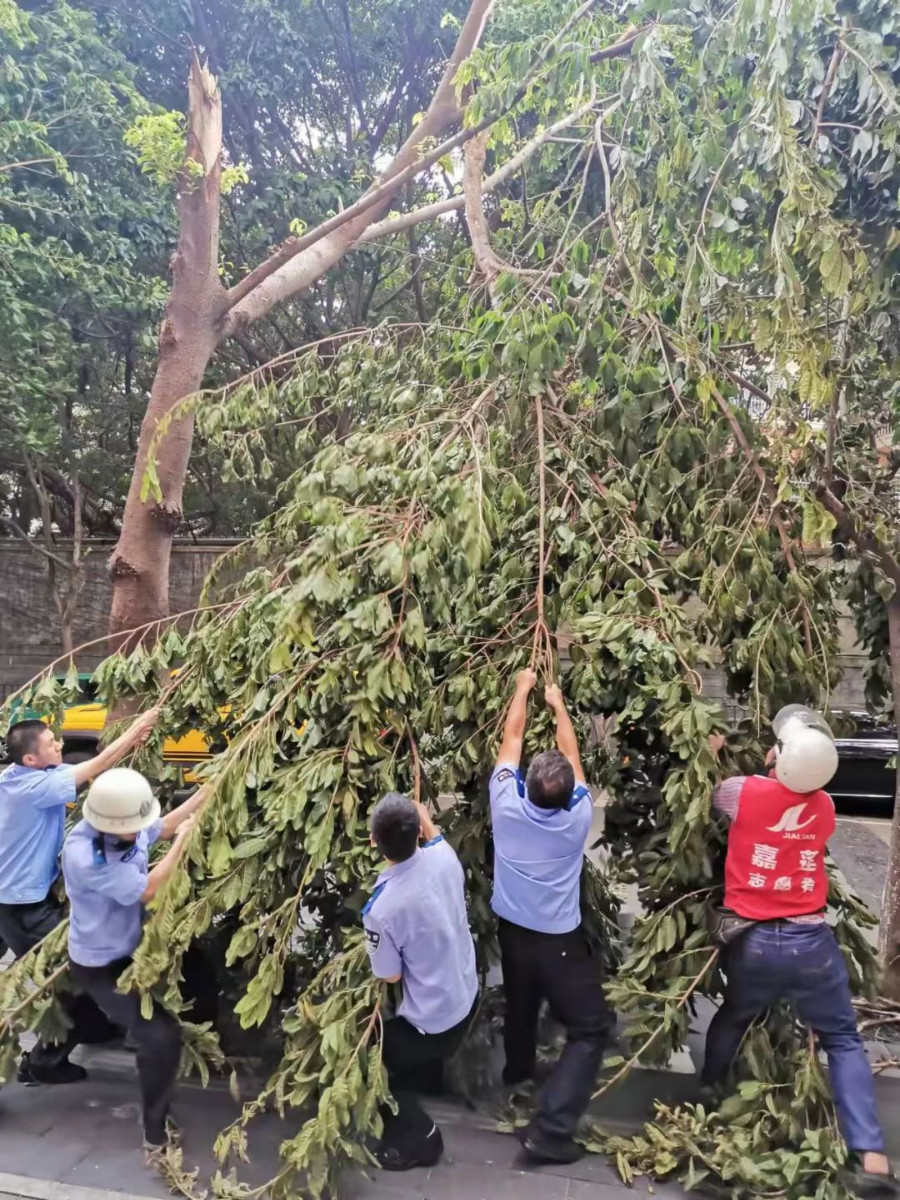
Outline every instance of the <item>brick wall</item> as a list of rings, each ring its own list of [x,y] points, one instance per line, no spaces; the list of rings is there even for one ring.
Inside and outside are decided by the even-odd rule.
[[[59,629],[43,557],[19,542],[0,539],[0,698],[32,677],[60,654]],[[85,579],[74,629],[74,639],[76,646],[103,636],[109,608],[110,586],[107,563],[115,542],[98,540],[86,542]],[[204,580],[211,566],[230,542],[196,543],[188,542],[173,545],[171,576],[171,600],[173,612],[185,611],[195,606]],[[78,666],[90,671],[106,656],[102,643],[77,655]],[[69,548],[61,541],[60,551],[63,558],[69,554]]]
[[[20,543],[0,538],[0,699],[29,679],[60,654],[59,634],[43,557]],[[105,541],[87,542],[86,576],[74,632],[76,645],[102,637],[109,608],[110,583],[106,564],[115,543]],[[173,547],[171,577],[171,611],[179,612],[194,608],[208,570],[231,542],[176,542]],[[832,703],[835,708],[862,709],[865,705],[862,669],[865,659],[855,639],[852,621],[848,614],[841,621],[841,663],[845,673]],[[705,672],[704,693],[720,700],[736,715],[735,706],[729,702],[720,671]],[[91,671],[105,656],[102,643],[78,655],[78,666]],[[68,552],[64,542],[59,544],[63,555]]]

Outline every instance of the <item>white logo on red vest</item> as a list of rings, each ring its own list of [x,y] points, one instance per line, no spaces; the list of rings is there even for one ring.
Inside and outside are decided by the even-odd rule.
[[[787,809],[775,826],[768,827],[770,832],[789,833],[796,833],[805,828],[815,821],[815,814],[802,823],[800,819],[807,805],[804,803]]]

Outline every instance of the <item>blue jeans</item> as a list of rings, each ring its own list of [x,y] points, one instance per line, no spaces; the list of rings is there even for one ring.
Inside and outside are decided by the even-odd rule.
[[[755,926],[725,951],[724,966],[727,982],[724,1000],[708,1031],[703,1079],[710,1084],[723,1083],[744,1036],[755,1019],[780,999],[787,999],[799,1019],[811,1027],[827,1057],[839,1124],[848,1147],[855,1152],[884,1152],[884,1140],[876,1114],[873,1078],[856,1022],[846,966],[830,927],[825,924],[808,925],[779,922]]]

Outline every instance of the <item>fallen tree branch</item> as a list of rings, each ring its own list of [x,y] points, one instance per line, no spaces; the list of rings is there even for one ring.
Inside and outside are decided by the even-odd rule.
[[[837,528],[842,535],[855,544],[860,551],[873,557],[888,578],[894,583],[898,595],[900,595],[900,560],[880,543],[874,535],[859,527],[844,505],[827,485],[823,484],[815,489],[815,493],[825,509],[837,520]]]
[[[455,49],[424,119],[420,122],[373,187],[350,206],[299,238],[288,239],[268,258],[226,293],[220,315],[224,336],[230,336],[235,329],[266,314],[277,303],[303,290],[363,237],[367,227],[405,183],[500,120],[519,103],[556,48],[562,34],[583,18],[593,5],[585,3],[542,52],[505,108],[487,115],[477,125],[462,129],[422,156],[421,148],[426,139],[438,135],[460,116],[455,94],[455,79],[458,68],[478,46],[494,0],[473,0]],[[609,59],[629,54],[642,29],[621,38],[597,54]]]
[[[630,1059],[621,1067],[617,1073],[592,1095],[591,1099],[596,1100],[633,1069],[640,1059],[652,1045],[668,1025],[664,1019]],[[686,991],[679,999],[676,1007],[676,1011],[682,1010],[690,998],[699,986],[719,956],[720,951],[716,947],[706,961],[699,974],[695,977]]]
[[[539,515],[538,540],[538,578],[535,595],[537,612],[530,665],[535,669],[542,653],[546,651],[548,662],[548,678],[552,672],[552,648],[545,618],[545,599],[544,595],[545,563],[546,484],[546,473],[543,405],[541,395],[535,395],[535,414],[537,435],[538,453]]]
[[[737,442],[764,489],[772,505],[772,519],[778,534],[789,570],[796,575],[797,569],[791,540],[783,521],[777,511],[778,501],[775,489],[765,472],[757,456],[752,448],[736,415],[716,385],[712,383],[711,391],[720,409],[732,428]],[[802,615],[805,645],[808,653],[813,654],[813,647],[808,608],[804,600],[802,607]]]

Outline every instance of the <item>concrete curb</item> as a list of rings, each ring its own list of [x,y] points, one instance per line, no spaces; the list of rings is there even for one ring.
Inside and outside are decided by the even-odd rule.
[[[155,1200],[145,1194],[138,1194],[76,1186],[71,1184],[0,1173],[0,1197],[16,1200]]]

